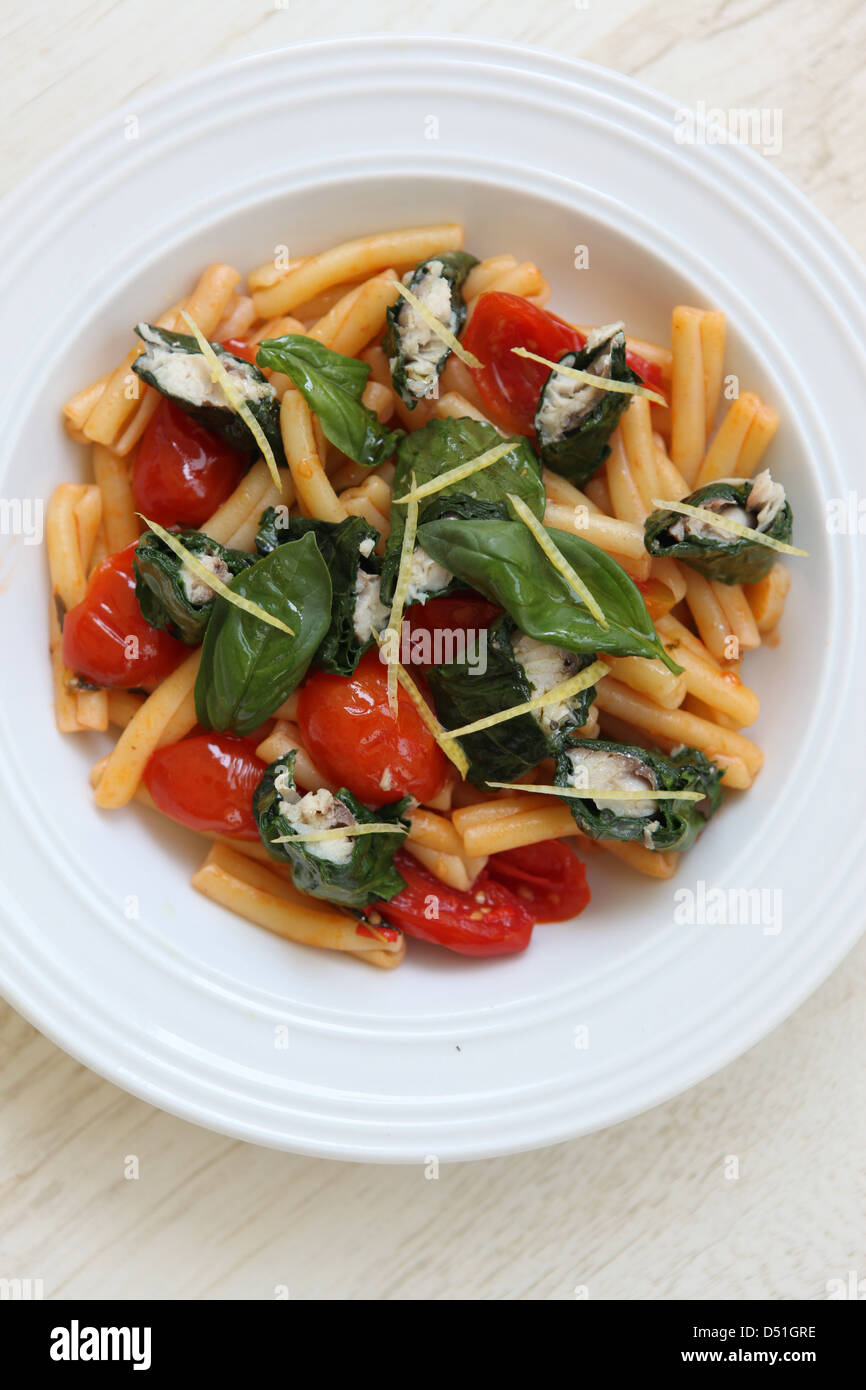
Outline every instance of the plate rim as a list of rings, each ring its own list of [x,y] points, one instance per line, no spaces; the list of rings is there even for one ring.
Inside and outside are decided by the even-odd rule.
[[[139,1096],[194,1123],[258,1143],[327,1157],[389,1161],[391,1154],[368,1149],[335,1151],[324,1145],[241,1131],[250,1128],[241,1122],[224,1124],[207,1113],[207,1108],[177,1097],[166,1098],[157,1084],[116,1074],[52,1029],[51,1020],[32,1016],[8,979],[3,989],[12,1004],[47,1036],[94,1071]],[[562,1142],[650,1109],[707,1077],[744,1052],[791,1013],[825,980],[864,930],[852,922],[847,939],[839,940],[832,958],[825,954],[819,978],[816,971],[768,1026],[765,1018],[756,1020],[751,1040],[743,1041],[742,1029],[728,1053],[709,1065],[697,1064],[690,1079],[678,1079],[665,1093],[622,1114],[581,1127],[574,1124],[556,1137],[539,1139],[456,1154],[457,1158],[479,1158]],[[424,35],[407,38],[365,36],[361,41],[380,50],[384,44],[418,47],[431,39],[479,58],[505,56],[532,71],[535,63],[551,62],[567,78],[583,73],[614,80],[624,90],[652,100],[669,114],[677,104],[620,73],[580,60],[570,60],[513,45],[449,36]],[[264,60],[275,64],[308,51],[331,52],[359,42],[343,37],[284,47],[212,65],[154,89],[140,104],[143,108],[158,107],[174,96],[206,87],[216,78],[234,69],[253,69]],[[43,161],[3,199],[0,208],[26,202],[32,188],[38,186],[54,167],[66,163],[74,152],[97,140],[115,125],[121,113],[116,112],[103,118]],[[852,259],[861,280],[864,268],[839,232],[787,178],[753,151],[739,147],[737,156],[749,158],[767,176],[780,181],[786,192],[806,212],[809,222],[827,232],[847,261]],[[392,1161],[412,1161],[398,1155]]]

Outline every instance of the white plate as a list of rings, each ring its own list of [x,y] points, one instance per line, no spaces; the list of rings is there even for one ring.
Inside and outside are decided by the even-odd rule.
[[[63,398],[121,357],[133,322],[177,300],[204,263],[216,258],[252,268],[286,242],[294,255],[375,228],[455,218],[467,222],[469,246],[480,255],[506,250],[538,261],[554,285],[553,307],[590,323],[624,316],[636,335],[664,340],[676,300],[721,307],[730,317],[730,370],[777,405],[783,420],[769,460],[790,489],[807,560],[793,561],[794,583],[780,647],[750,657],[747,671],[764,701],[756,736],[768,755],[765,770],[748,796],[734,794],[670,884],[655,885],[590,858],[593,905],[576,923],[541,927],[524,957],[473,963],[411,942],[405,965],[392,975],[283,943],[211,905],[187,887],[202,844],[138,810],[99,814],[88,793],[87,767],[104,749],[99,737],[59,738],[53,727],[46,645],[47,586],[42,548],[4,539],[0,697],[4,946],[1,986],[12,1003],[66,1050],[125,1088],[181,1116],[252,1141],[332,1157],[398,1161],[487,1156],[555,1142],[624,1119],[698,1081],[753,1044],[819,984],[859,934],[864,896],[862,686],[857,537],[827,535],[823,499],[846,496],[861,466],[864,429],[863,270],[835,233],[767,163],[740,150],[675,143],[673,106],[612,72],[464,39],[358,39],[292,49],[206,72],[136,104],[137,139],[121,116],[105,122],[42,168],[7,204],[2,223],[2,496],[45,497],[59,480],[85,476],[86,458],[57,425]],[[700,880],[719,886],[783,891],[783,927],[676,925],[673,893]],[[572,268],[577,245],[589,246],[590,270]]]

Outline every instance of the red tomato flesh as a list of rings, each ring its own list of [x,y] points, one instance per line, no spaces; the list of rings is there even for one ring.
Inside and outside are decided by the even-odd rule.
[[[463,635],[463,650],[468,650],[467,637],[473,640],[480,631],[485,631],[502,613],[501,607],[468,590],[465,594],[456,594],[430,599],[426,603],[409,606],[404,613],[404,622],[409,624],[409,640],[402,643],[401,659],[411,665],[422,667],[454,659],[453,653],[459,649],[458,633]]]
[[[250,465],[248,456],[230,446],[214,433],[202,427],[169,400],[162,400],[144,434],[133,469],[133,498],[136,509],[144,516],[166,527],[177,525],[199,528],[235,488]]]
[[[258,345],[247,343],[244,339],[234,338],[223,341],[221,345],[226,351],[237,357],[240,357],[252,364],[256,366],[256,358]]]
[[[346,786],[363,802],[378,807],[407,794],[424,803],[441,791],[448,777],[448,762],[403,690],[399,689],[397,718],[388,707],[386,667],[374,649],[363,657],[353,675],[348,677],[317,671],[308,677],[301,690],[298,705],[298,722],[304,747],[324,776],[339,786]]]
[[[163,631],[152,628],[142,616],[135,594],[133,563],[134,543],[103,561],[91,576],[84,599],[66,613],[63,624],[62,651],[64,664],[73,672],[96,685],[119,689],[152,688],[174,669],[189,652],[189,647]]]
[[[510,888],[520,899],[538,922],[549,922],[569,919],[583,911],[590,901],[590,893],[583,864],[566,845],[555,839],[491,855],[484,871],[488,876]]]
[[[192,737],[157,750],[151,755],[144,772],[144,781],[158,809],[179,823],[194,830],[252,841],[259,840],[259,835],[252,809],[252,796],[267,766],[255,755],[248,741],[233,735],[208,733]]]
[[[585,335],[554,314],[533,305],[520,296],[495,291],[482,294],[462,338],[463,345],[483,363],[483,367],[470,369],[479,392],[493,421],[510,432],[533,436],[535,415],[542,390],[550,369],[542,364],[515,355],[512,349],[521,346],[551,361],[558,361],[566,352],[579,350],[586,343]],[[630,367],[653,389],[663,389],[659,368],[629,351],[626,357]]]
[[[446,885],[425,869],[407,851],[399,850],[395,857],[395,865],[408,886],[389,901],[376,904],[376,910],[389,922],[401,928],[409,935],[447,948],[461,954],[479,957],[518,953],[528,946],[534,924],[533,914],[508,888],[482,874],[470,892],[461,892]]]

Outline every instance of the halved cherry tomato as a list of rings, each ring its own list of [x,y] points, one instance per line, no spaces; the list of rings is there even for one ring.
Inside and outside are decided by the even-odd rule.
[[[237,338],[233,338],[224,341],[221,345],[227,351],[235,356],[243,358],[255,366],[258,348],[258,344],[251,344],[242,339]]]
[[[402,688],[398,693],[398,713],[395,719],[388,706],[386,666],[380,661],[378,651],[372,650],[364,656],[352,676],[346,677],[316,670],[302,687],[298,704],[298,722],[304,747],[321,772],[330,780],[351,790],[360,800],[377,807],[407,794],[424,803],[441,791],[448,777],[448,762]]]
[[[170,401],[162,400],[144,434],[133,468],[133,498],[136,510],[165,527],[176,525],[199,527],[232,492],[249,466],[249,457],[231,447],[210,430],[205,429]]]
[[[546,922],[566,920],[581,913],[591,900],[584,865],[566,845],[557,840],[550,840],[490,855],[484,873],[513,890],[538,922]]]
[[[157,807],[174,820],[194,830],[254,841],[260,839],[252,810],[253,793],[266,769],[266,764],[256,756],[246,740],[229,734],[204,733],[156,750],[149,759],[143,775],[144,781]]]
[[[395,857],[395,864],[408,886],[389,901],[376,904],[376,910],[389,922],[403,929],[407,934],[466,955],[484,957],[520,952],[528,946],[534,924],[533,914],[508,888],[482,874],[469,892],[462,892],[449,887],[425,869],[406,851],[400,850]]]
[[[177,666],[190,649],[166,632],[152,628],[142,616],[135,594],[135,580],[132,563],[136,542],[109,557],[99,565],[90,578],[84,599],[66,613],[63,624],[62,646],[63,662],[70,670],[96,685],[124,689],[153,687]]]
[[[569,351],[579,350],[586,341],[585,335],[554,314],[536,307],[520,296],[493,291],[481,295],[462,339],[464,346],[478,357],[484,367],[470,369],[480,394],[494,422],[512,432],[530,436],[534,434],[534,419],[542,389],[549,374],[549,367],[514,355],[512,348],[522,346],[551,361],[556,361]],[[657,366],[630,352],[626,356],[630,367],[652,388],[662,389],[662,378]]]
[[[403,660],[414,666],[423,667],[454,659],[454,654],[459,648],[458,634],[462,634],[465,651],[467,637],[476,641],[478,632],[485,631],[501,614],[502,608],[471,591],[434,598],[423,604],[414,604],[404,611],[404,621],[409,624],[409,640],[403,643]],[[424,640],[425,633],[430,640]]]

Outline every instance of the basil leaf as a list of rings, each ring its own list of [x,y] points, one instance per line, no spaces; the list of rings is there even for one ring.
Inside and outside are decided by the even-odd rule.
[[[387,311],[387,329],[383,346],[388,356],[394,388],[411,411],[418,401],[430,395],[437,383],[451,350],[445,343],[434,339],[431,346],[432,332],[424,321],[420,323],[420,340],[417,331],[419,318],[413,306],[401,296]],[[464,251],[453,251],[431,257],[421,262],[403,283],[423,302],[427,302],[427,289],[439,290],[436,281],[444,280],[450,303],[449,315],[444,324],[456,338],[466,318],[466,306],[461,289],[469,272],[478,263],[477,258]]]
[[[394,855],[405,839],[410,823],[403,815],[411,800],[406,797],[371,811],[344,787],[333,796],[349,813],[347,820],[357,824],[394,823],[394,831],[352,837],[352,855],[342,864],[326,858],[330,841],[311,842],[307,847],[298,841],[290,843],[274,843],[279,837],[299,834],[298,826],[287,819],[281,808],[282,803],[299,799],[294,779],[296,752],[292,750],[267,768],[254,794],[253,809],[263,844],[274,859],[291,865],[293,884],[300,892],[345,906],[358,908],[393,897],[407,885],[394,866]]]
[[[670,756],[643,748],[602,739],[577,739],[557,757],[554,784],[565,787],[574,786],[575,762],[585,776],[584,787],[593,787],[593,764],[596,758],[603,764],[607,775],[618,765],[628,784],[634,776],[647,782],[647,800],[652,801],[653,791],[697,791],[705,793],[703,800],[693,802],[661,800],[646,814],[627,814],[628,803],[614,803],[601,809],[591,798],[564,798],[578,827],[591,838],[641,842],[649,849],[659,851],[683,850],[689,847],[722,802],[721,770],[695,748],[684,748]]]
[[[333,595],[330,625],[313,659],[313,666],[345,676],[353,673],[361,656],[375,641],[371,634],[365,641],[358,641],[355,632],[355,617],[358,600],[358,573],[375,576],[381,572],[381,560],[371,549],[379,540],[379,532],[362,518],[352,516],[338,523],[294,516],[283,525],[281,512],[273,507],[262,514],[256,545],[260,553],[268,553],[279,545],[312,533],[331,576]],[[371,546],[369,555],[362,554],[361,545]],[[388,620],[383,615],[381,625]]]
[[[443,516],[506,518],[511,514],[507,498],[509,492],[518,495],[539,519],[544,516],[545,494],[539,462],[527,440],[521,436],[512,436],[513,449],[496,463],[446,487],[419,502],[419,525]],[[470,418],[435,420],[402,439],[400,443],[392,489],[394,499],[403,496],[415,485],[419,486],[503,443],[502,437],[493,426]],[[391,528],[383,563],[382,596],[385,603],[391,602],[398,572],[405,522],[406,508],[395,504],[391,512]]]
[[[205,428],[218,434],[234,447],[251,455],[259,453],[258,443],[246,423],[229,403],[218,383],[211,383],[211,370],[194,335],[165,330],[140,322],[134,329],[145,345],[145,351],[134,360],[132,367],[138,376],[170,400]],[[218,342],[210,344],[231,379],[235,388],[261,427],[279,465],[286,465],[280,427],[280,409],[275,390],[256,366],[230,353]]]
[[[776,553],[770,547],[731,533],[707,531],[702,523],[695,527],[695,520],[666,509],[657,509],[648,516],[645,523],[645,547],[651,555],[680,559],[708,579],[728,584],[742,584],[755,582],[765,577],[775,563]],[[682,499],[687,505],[712,509],[714,503],[740,508],[750,516],[749,524],[754,528],[757,518],[747,504],[755,479],[747,479],[740,482],[717,481],[704,486]],[[793,524],[792,509],[786,500],[765,532],[770,537],[785,543],[791,543]]]
[[[203,728],[229,729],[243,736],[253,730],[287,698],[303,677],[329,625],[331,605],[331,584],[327,566],[311,534],[289,544],[283,545],[235,578],[228,587],[285,622],[296,635],[289,635],[242,610],[217,594],[203,644],[201,664],[194,689],[197,720]]]
[[[675,674],[680,671],[659,640],[637,587],[623,569],[603,551],[580,537],[546,527],[553,542],[587,585],[604,612],[609,627],[600,626],[547,558],[525,525],[519,522],[487,520],[470,521],[442,519],[419,527],[418,543],[433,559],[453,572],[459,579],[508,611],[521,631],[538,640],[576,652],[657,657]]]
[[[361,397],[370,372],[369,365],[335,352],[305,335],[292,334],[260,343],[257,355],[258,364],[289,376],[319,419],[326,437],[335,447],[358,464],[374,468],[392,457],[402,432],[390,430],[380,423],[375,413],[362,404]]]
[[[214,592],[197,597],[196,590],[202,587],[197,579],[184,573],[183,561],[153,532],[148,530],[140,537],[133,555],[136,598],[145,621],[152,627],[165,630],[189,645],[200,645],[213,609]],[[203,533],[195,530],[181,530],[176,536],[186,549],[200,560],[214,562],[216,575],[226,582],[254,564],[257,557],[244,551],[227,549]]]
[[[464,660],[431,667],[425,673],[439,720],[446,729],[457,728],[529,700],[534,692],[525,670],[515,655],[513,643],[519,635],[512,620],[506,615],[496,621],[486,632],[486,667]],[[595,697],[595,687],[590,687],[565,702],[565,713],[553,725],[544,723],[541,711],[530,712],[463,737],[459,742],[469,762],[468,780],[480,786],[489,781],[514,781],[563,746],[569,735],[587,721],[589,707]],[[591,655],[576,657],[569,653],[570,661],[555,683],[575,674],[595,658]]]

